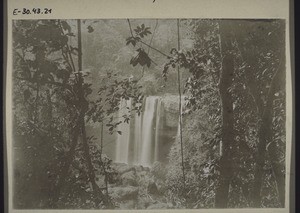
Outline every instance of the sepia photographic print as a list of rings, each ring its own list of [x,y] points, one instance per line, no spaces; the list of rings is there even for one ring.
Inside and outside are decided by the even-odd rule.
[[[10,190],[12,210],[64,210],[97,210],[236,209],[279,209],[288,207],[288,173],[290,157],[286,154],[291,143],[288,139],[287,118],[291,114],[287,110],[287,73],[286,36],[287,24],[285,19],[277,18],[262,19],[258,18],[231,19],[227,18],[179,18],[63,19],[16,19],[11,22],[12,87],[11,92],[11,140],[9,160],[11,164]]]

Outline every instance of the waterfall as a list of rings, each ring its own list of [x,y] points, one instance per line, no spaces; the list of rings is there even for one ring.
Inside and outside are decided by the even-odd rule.
[[[161,124],[161,117],[163,112],[162,101],[161,99],[158,99],[156,110],[156,117],[155,134],[155,138],[154,155],[154,161],[158,161],[159,157],[159,151],[160,133],[162,125]]]
[[[135,164],[139,164],[141,158],[140,151],[139,151],[141,146],[142,138],[142,115],[137,115],[139,114],[135,113],[134,134],[134,156],[133,163]]]
[[[147,97],[145,104],[145,108],[144,112],[142,128],[142,135],[141,154],[141,164],[146,166],[150,166],[151,162],[152,152],[154,144],[156,144],[152,141],[156,139],[153,136],[153,122],[155,110],[155,106],[157,99],[156,97]]]
[[[116,162],[139,165],[147,166],[151,166],[155,161],[159,160],[159,156],[160,138],[162,127],[163,129],[161,118],[163,114],[163,103],[161,98],[156,96],[150,96],[145,99],[144,104],[144,109],[142,114],[133,113],[131,120],[129,124],[123,123],[119,125],[117,131],[121,131],[123,133],[121,135],[117,134],[116,151]],[[123,114],[128,114],[128,110],[127,107],[131,108],[131,101],[122,100],[120,104],[120,109],[117,116],[122,118]]]
[[[117,130],[121,132],[121,134],[117,134],[116,156],[116,162],[124,163],[128,163],[129,152],[130,142],[130,122],[129,120],[129,124],[123,122],[123,115],[128,114],[128,112],[131,108],[131,102],[130,98],[129,100],[122,99],[122,100],[119,107],[120,108],[118,112],[118,120],[121,121],[122,121],[122,123],[118,125]]]

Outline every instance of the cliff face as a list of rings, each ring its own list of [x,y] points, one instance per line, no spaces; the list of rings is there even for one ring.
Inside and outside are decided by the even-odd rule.
[[[168,162],[168,158],[167,157],[169,153],[170,149],[172,145],[175,141],[178,133],[178,129],[179,113],[178,115],[179,109],[178,104],[179,100],[179,96],[168,94],[163,95],[165,96],[161,96],[163,111],[161,119],[162,125],[161,123],[159,134],[160,132],[159,144],[160,142],[159,151],[159,156],[158,160],[162,163],[166,163]]]
[[[171,128],[176,128],[177,131],[179,116],[178,112],[179,110],[178,101],[179,103],[179,97],[175,95],[169,95],[167,94],[162,97],[165,113],[165,123],[166,127]]]

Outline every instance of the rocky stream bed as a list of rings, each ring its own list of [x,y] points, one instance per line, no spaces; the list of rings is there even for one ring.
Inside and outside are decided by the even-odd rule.
[[[108,184],[109,189],[108,192],[117,208],[118,209],[163,209],[172,208],[172,203],[168,202],[165,194],[167,190],[165,182],[166,169],[160,162],[155,162],[152,168],[145,167],[141,166],[132,166],[125,164],[116,163],[112,166],[118,171],[117,181],[113,184]]]

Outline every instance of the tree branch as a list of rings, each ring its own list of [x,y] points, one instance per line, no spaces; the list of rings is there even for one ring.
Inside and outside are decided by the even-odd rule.
[[[155,48],[141,40],[139,42],[145,45],[153,50],[154,50],[159,53],[168,58],[169,59],[172,57],[168,55]],[[131,20],[127,19],[129,26],[130,32],[132,37],[136,38],[137,37],[133,35],[133,33],[130,21]]]

